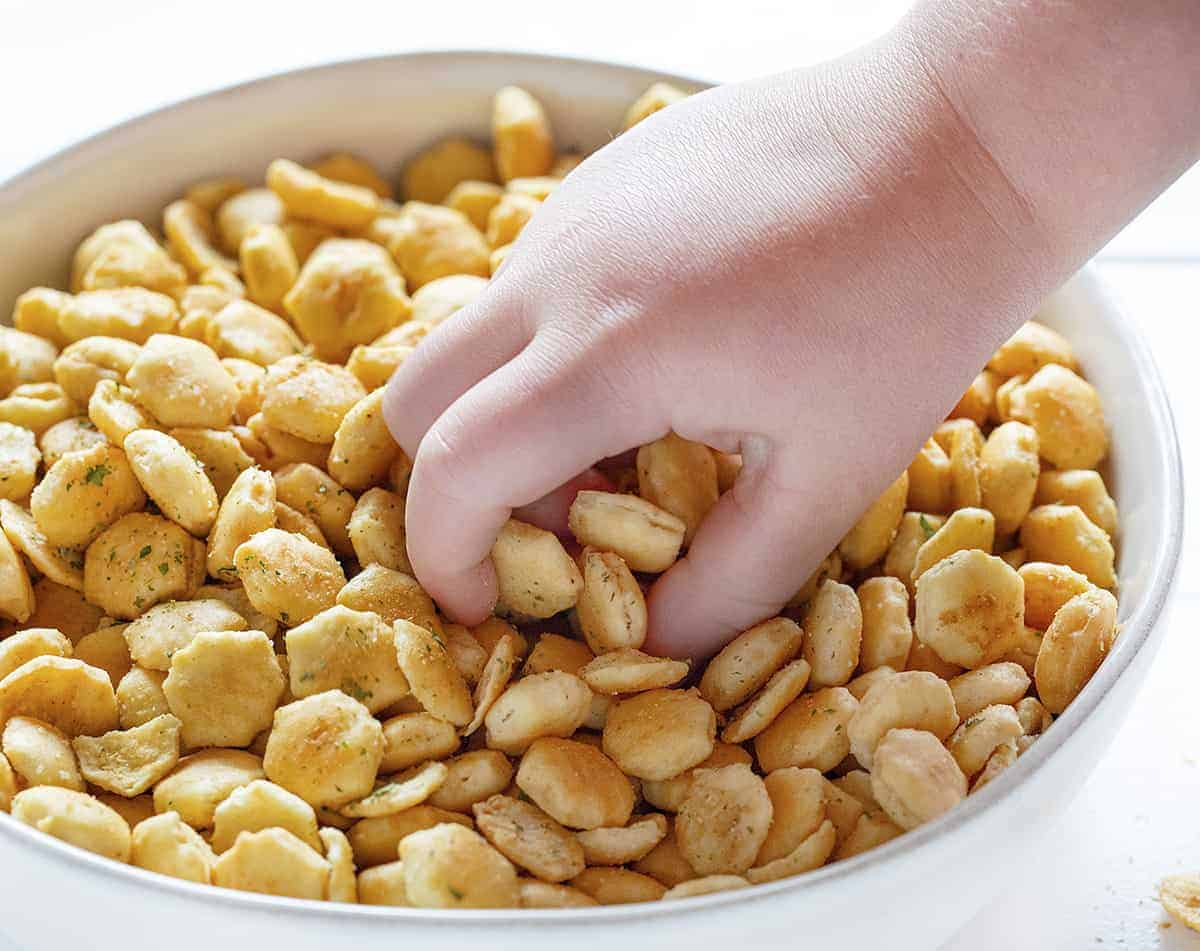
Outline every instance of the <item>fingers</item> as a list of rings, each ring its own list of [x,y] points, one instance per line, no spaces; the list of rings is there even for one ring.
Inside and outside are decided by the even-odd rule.
[[[479,381],[515,357],[529,341],[531,334],[520,308],[512,304],[503,287],[488,288],[480,299],[457,313],[436,328],[404,362],[388,383],[384,401],[384,415],[393,436],[410,457],[414,457],[421,439],[439,416],[457,399]]]
[[[646,649],[657,654],[681,658],[706,659],[744,629],[778,612],[824,556],[832,542],[816,534],[812,529],[828,521],[827,502],[820,494],[784,487],[799,484],[803,470],[788,469],[788,483],[780,481],[785,467],[775,462],[746,468],[732,490],[725,493],[700,526],[686,557],[673,566],[652,588],[648,602],[650,627]]]
[[[497,533],[513,509],[540,500],[601,458],[660,435],[635,398],[618,400],[599,374],[563,365],[563,357],[534,342],[512,361],[470,389],[433,423],[416,453],[408,495],[406,521],[408,551],[418,579],[447,615],[466,624],[480,623],[491,611],[496,599],[496,581],[489,554]]]

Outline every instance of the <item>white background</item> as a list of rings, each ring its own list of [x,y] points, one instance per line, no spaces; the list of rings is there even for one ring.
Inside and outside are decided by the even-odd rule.
[[[96,2],[0,0],[0,178],[93,131],[172,100],[281,69],[375,53],[446,48],[508,48],[609,59],[726,82],[830,58],[880,34],[908,8],[906,0],[805,0],[801,2],[617,0],[584,4],[568,0],[412,1],[408,0],[274,3],[255,0],[100,0]],[[1045,841],[1019,877],[946,950],[1125,948],[1200,949],[1200,937],[1167,922],[1154,897],[1161,875],[1200,867],[1200,718],[1195,713],[1195,672],[1200,664],[1200,571],[1193,514],[1171,630],[1137,708],[1051,841]],[[1200,472],[1200,424],[1195,364],[1200,345],[1200,169],[1194,169],[1110,244],[1100,257],[1100,269],[1149,336],[1171,390],[1188,472]],[[929,883],[954,901],[954,882]],[[204,149],[204,141],[179,142],[180,149]]]

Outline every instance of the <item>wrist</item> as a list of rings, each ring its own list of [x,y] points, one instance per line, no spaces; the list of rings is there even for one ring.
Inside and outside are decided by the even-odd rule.
[[[963,140],[973,144],[976,155],[1003,180],[984,193],[996,195],[1007,184],[1017,206],[1029,214],[1024,238],[1041,251],[1038,262],[1059,282],[1099,249],[1144,206],[1200,156],[1200,128],[1193,96],[1200,79],[1200,5],[1179,0],[1056,0],[1048,2],[1021,0],[923,0],[899,23],[890,37],[930,97],[942,100],[945,113],[957,117]]]
[[[981,363],[1066,275],[1061,256],[1036,207],[945,87],[914,32],[905,22],[874,44],[817,72],[810,99],[820,103],[829,137],[857,170],[856,178],[841,196],[851,215],[866,197],[874,211],[860,231],[872,228],[880,235],[879,260],[899,271],[888,291],[948,346],[958,346]]]

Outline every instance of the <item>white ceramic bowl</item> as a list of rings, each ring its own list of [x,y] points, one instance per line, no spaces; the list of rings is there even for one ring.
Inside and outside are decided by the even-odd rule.
[[[1084,271],[1048,302],[1042,318],[1068,335],[1103,397],[1114,440],[1109,477],[1123,517],[1119,562],[1122,632],[1114,651],[1072,706],[1016,765],[948,815],[875,851],[792,880],[681,902],[561,912],[441,912],[308,903],[195,886],[114,863],[58,842],[0,813],[0,932],[22,948],[76,946],[146,951],[285,946],[291,949],[430,947],[476,951],[480,946],[555,949],[565,946],[682,948],[789,947],[820,939],[822,947],[932,950],[990,898],[1010,892],[1016,863],[1036,864],[1043,834],[1062,813],[1104,750],[1134,699],[1160,637],[1182,535],[1182,475],[1175,431],[1159,377],[1143,339],[1117,310],[1094,276]],[[103,222],[133,215],[155,222],[163,205],[192,180],[233,170],[255,180],[274,156],[309,159],[334,148],[359,152],[390,172],[422,146],[450,132],[487,138],[490,93],[508,82],[529,87],[547,105],[560,146],[593,149],[617,131],[624,108],[657,75],[617,65],[514,54],[447,53],[397,56],[337,64],[280,75],[193,99],[126,123],[54,156],[0,187],[0,314],[22,290],[39,283],[63,286],[71,252],[82,236]]]

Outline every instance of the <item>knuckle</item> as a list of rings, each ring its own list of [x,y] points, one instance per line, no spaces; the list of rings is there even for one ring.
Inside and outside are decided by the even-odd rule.
[[[471,449],[469,430],[453,419],[449,411],[424,435],[414,463],[414,482],[427,492],[432,492],[456,502],[463,499],[458,490],[474,454]]]

